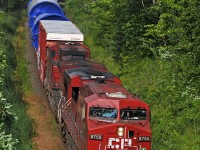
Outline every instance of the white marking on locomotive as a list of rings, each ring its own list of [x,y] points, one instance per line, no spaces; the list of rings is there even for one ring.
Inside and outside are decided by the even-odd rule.
[[[107,147],[108,147],[112,149],[124,149],[126,147],[132,147],[132,140],[131,139],[127,139],[113,138],[109,138]],[[113,144],[116,143],[115,145]]]
[[[61,105],[61,101],[64,100],[65,100],[65,98],[60,90],[59,92],[61,96],[60,100],[59,100],[57,114],[59,123],[60,121],[61,123],[62,117],[61,115],[63,114],[61,114],[62,112],[62,107],[64,106]]]
[[[60,96],[61,97],[58,104],[58,112],[57,110],[58,121],[61,122],[62,118],[62,113],[66,107],[68,107],[71,103],[71,101],[72,103],[71,98],[65,102],[65,97],[64,97],[62,92],[60,91],[59,90]],[[62,104],[61,105],[62,100],[66,103]]]

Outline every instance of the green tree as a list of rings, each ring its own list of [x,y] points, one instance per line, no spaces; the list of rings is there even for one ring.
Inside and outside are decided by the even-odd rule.
[[[7,11],[11,11],[15,10],[19,7],[21,7],[24,1],[25,0],[0,0],[0,9],[6,10]]]

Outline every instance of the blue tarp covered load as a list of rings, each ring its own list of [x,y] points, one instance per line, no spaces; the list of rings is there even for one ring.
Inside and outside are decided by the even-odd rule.
[[[28,6],[28,15],[29,21],[29,25],[31,28],[33,24],[35,19],[40,15],[46,13],[61,15],[65,16],[64,15],[64,13],[62,9],[59,5],[57,1],[58,0],[30,0]]]
[[[28,4],[28,15],[29,21],[28,23],[31,30],[32,45],[33,45],[36,51],[38,48],[38,43],[39,25],[39,21],[42,20],[62,20],[67,21],[68,19],[66,18],[64,13],[61,7],[59,6],[58,1],[59,0],[30,0]]]

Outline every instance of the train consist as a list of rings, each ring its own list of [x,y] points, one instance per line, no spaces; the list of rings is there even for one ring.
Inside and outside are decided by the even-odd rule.
[[[38,70],[39,74],[53,112],[61,127],[61,132],[67,144],[69,150],[151,150],[151,144],[150,113],[149,107],[146,103],[130,94],[123,86],[120,79],[107,70],[105,66],[99,63],[90,60],[90,49],[83,44],[84,40],[84,36],[74,24],[65,16],[63,11],[59,5],[57,0],[30,0],[28,6],[28,24],[30,28],[32,44],[35,50],[37,56]]]

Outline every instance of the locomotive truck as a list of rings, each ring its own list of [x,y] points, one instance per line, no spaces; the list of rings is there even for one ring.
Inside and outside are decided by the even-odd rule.
[[[56,19],[54,13],[54,17],[41,17],[41,15],[46,15],[46,10],[48,14],[50,10],[45,9],[45,4],[52,8],[55,4],[58,7],[57,1],[47,0],[31,0],[28,5],[36,9],[32,10],[33,11],[42,12],[39,15],[28,19],[34,19],[35,25],[30,26],[33,42],[32,42],[37,56],[38,70],[41,82],[43,85],[54,115],[60,126],[62,135],[67,145],[67,150],[151,150],[151,143],[150,114],[150,110],[148,104],[147,104],[135,96],[131,95],[123,86],[119,78],[110,72],[103,64],[96,62],[90,60],[90,49],[84,45],[84,36],[76,26],[65,17],[61,17],[65,19]]]

